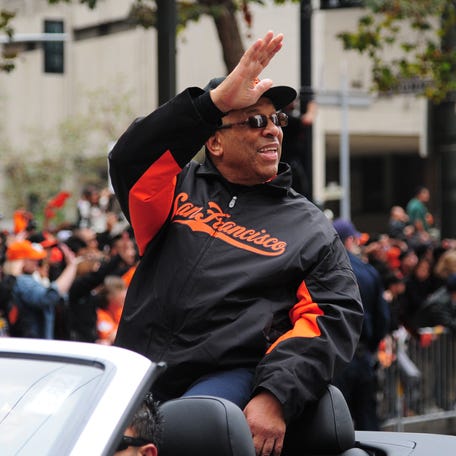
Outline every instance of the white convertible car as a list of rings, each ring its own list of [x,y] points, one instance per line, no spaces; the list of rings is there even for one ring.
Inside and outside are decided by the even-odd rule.
[[[120,348],[73,342],[0,338],[0,455],[64,456],[69,455],[100,456],[113,454],[134,412],[164,365],[158,365],[135,353]],[[339,390],[330,385],[326,393],[315,407],[309,409],[308,420],[304,429],[290,429],[282,456],[288,456],[456,456],[456,437],[443,435],[385,432],[355,432],[345,400]],[[164,419],[164,438],[158,456],[255,456],[251,435],[241,410],[227,400],[204,396],[177,399],[163,404],[161,408]]]

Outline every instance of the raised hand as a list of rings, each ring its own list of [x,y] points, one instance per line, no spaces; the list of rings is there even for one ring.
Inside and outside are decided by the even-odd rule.
[[[267,79],[259,80],[258,78],[261,73],[278,51],[282,48],[283,40],[283,34],[274,35],[273,31],[269,31],[264,38],[258,40],[247,49],[238,64],[222,83],[216,88],[211,91],[211,98],[215,105],[223,112],[228,112],[232,110],[241,109],[256,103],[263,93],[271,87],[273,83],[271,79]]]

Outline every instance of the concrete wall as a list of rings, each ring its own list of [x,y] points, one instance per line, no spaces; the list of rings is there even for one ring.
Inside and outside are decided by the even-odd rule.
[[[139,27],[87,39],[73,40],[73,31],[80,31],[101,23],[121,21],[127,16],[132,0],[103,0],[94,11],[76,3],[49,5],[46,0],[0,0],[0,8],[19,5],[20,9],[13,23],[17,33],[42,32],[44,19],[63,19],[69,38],[65,45],[66,68],[64,75],[44,74],[43,69],[43,52],[40,46],[19,56],[16,70],[10,74],[0,74],[0,95],[4,113],[0,120],[0,131],[13,151],[30,147],[30,130],[52,133],[63,119],[88,112],[88,91],[107,91],[113,93],[126,93],[133,117],[147,114],[157,106],[157,46],[155,29],[145,30]],[[368,154],[394,151],[411,154],[426,153],[421,147],[425,132],[425,102],[412,96],[399,96],[385,99],[374,99],[368,108],[350,108],[348,122],[353,154]],[[345,52],[336,37],[337,32],[354,27],[361,11],[357,9],[332,11],[315,11],[313,15],[313,70],[314,87],[317,91],[340,90],[342,75],[346,76],[350,90],[354,86],[366,94],[370,84],[370,70],[367,60],[352,52]],[[242,20],[241,30],[246,48],[255,39],[270,29],[286,34],[284,47],[264,73],[278,84],[288,84],[300,90],[300,15],[299,4],[289,4],[279,7],[269,2],[266,7],[252,6],[254,22],[251,30],[247,30]],[[190,25],[177,38],[176,70],[178,91],[192,85],[204,86],[211,77],[225,74],[220,45],[213,22],[206,17]],[[342,120],[340,107],[320,106],[314,126],[314,170],[316,193],[321,196],[326,183],[324,167],[326,155],[337,154]],[[114,138],[106,138],[106,148],[95,140],[82,150],[74,150],[77,155],[105,154],[108,143],[116,138],[132,119],[123,119]],[[0,144],[0,156],[8,152]]]

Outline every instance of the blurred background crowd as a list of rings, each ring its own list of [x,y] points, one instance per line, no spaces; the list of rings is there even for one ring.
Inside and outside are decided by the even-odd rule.
[[[89,341],[112,340],[113,335],[106,337],[105,324],[96,325],[96,318],[106,319],[106,308],[121,309],[124,294],[138,260],[137,248],[129,225],[121,213],[114,196],[109,189],[88,185],[83,189],[74,211],[75,221],[52,226],[52,217],[45,218],[40,228],[33,214],[21,209],[15,210],[13,229],[2,231],[0,241],[0,255],[2,292],[1,301],[2,334],[24,336],[45,337],[42,331],[29,333],[28,326],[19,324],[27,312],[32,311],[39,323],[44,308],[54,315],[54,328],[46,337]],[[452,306],[456,284],[456,240],[436,238],[432,214],[428,212],[429,189],[420,186],[405,207],[392,206],[389,217],[376,233],[358,232],[350,221],[334,220],[335,226],[349,252],[374,268],[380,276],[383,298],[389,303],[390,331],[403,326],[412,334],[417,335],[416,328],[440,324],[456,331],[456,311]],[[59,297],[48,304],[45,295],[40,298],[45,302],[27,303],[27,297],[13,291],[17,281],[10,278],[28,274],[45,289],[57,290]],[[61,290],[55,285],[67,266],[74,264],[75,271],[70,274]],[[66,195],[62,192],[54,209],[63,206]],[[116,322],[121,310],[116,310],[112,312]],[[348,247],[347,238],[355,240]],[[329,210],[328,217],[333,217]]]
[[[45,218],[41,228],[33,214],[21,209],[15,210],[12,230],[3,230],[0,240],[1,275],[0,290],[0,321],[2,336],[33,337],[71,340],[111,344],[114,339],[127,289],[138,260],[136,245],[128,224],[119,212],[112,194],[108,189],[101,189],[89,184],[83,191],[77,203],[74,223],[63,222],[52,228],[49,217]]]
[[[109,189],[88,185],[82,192],[74,209],[75,221],[53,224],[53,211],[59,211],[68,195],[63,192],[55,198],[41,226],[32,213],[18,208],[14,213],[12,229],[0,233],[0,335],[7,337],[31,337],[113,344],[127,290],[139,258],[133,234]],[[415,339],[420,346],[427,347],[441,332],[456,333],[456,239],[439,239],[432,215],[427,208],[430,195],[427,187],[419,187],[411,197],[406,207],[392,206],[389,217],[376,232],[363,232],[357,229],[350,220],[339,219],[331,220],[345,246],[357,277],[366,314],[363,331],[357,352],[351,366],[334,380],[346,396],[358,429],[378,429],[377,403],[378,381],[376,373],[379,366],[388,368],[394,360],[398,341],[406,337]],[[432,332],[421,331],[427,327],[435,328]],[[331,210],[325,214],[332,219]]]

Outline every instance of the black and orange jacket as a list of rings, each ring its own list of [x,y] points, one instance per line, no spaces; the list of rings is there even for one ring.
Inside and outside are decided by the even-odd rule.
[[[351,359],[359,336],[363,314],[356,282],[345,250],[328,220],[313,204],[290,188],[291,174],[289,166],[281,163],[279,175],[269,183],[248,187],[228,184],[208,159],[202,164],[191,160],[213,132],[222,115],[200,88],[192,88],[183,92],[148,116],[133,123],[119,140],[110,154],[110,173],[113,185],[122,208],[133,228],[142,258],[130,285],[115,344],[144,354],[154,361],[165,361],[169,367],[154,385],[158,396],[178,397],[199,377],[215,370],[256,366],[255,389],[266,388],[282,402],[287,418],[298,415],[308,402],[316,399],[337,368]]]

